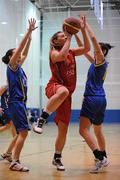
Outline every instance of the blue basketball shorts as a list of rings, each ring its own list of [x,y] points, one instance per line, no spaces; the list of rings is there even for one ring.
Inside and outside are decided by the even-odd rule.
[[[103,96],[86,96],[83,101],[81,110],[80,115],[81,116],[87,117],[91,122],[91,123],[95,125],[99,125],[103,123],[104,119],[105,112],[107,103],[106,100],[107,99]]]
[[[10,112],[12,116],[12,120],[18,134],[20,131],[26,130],[30,130],[30,129],[27,118],[27,111],[25,103],[18,101],[17,102],[13,102],[9,104],[9,106]]]

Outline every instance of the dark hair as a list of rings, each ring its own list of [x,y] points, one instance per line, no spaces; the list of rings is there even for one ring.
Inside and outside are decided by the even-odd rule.
[[[51,49],[56,48],[54,49],[60,50],[61,48],[61,47],[57,41],[56,43],[57,37],[58,39],[58,34],[63,32],[61,31],[59,31],[55,33],[51,38],[50,43],[50,47]]]
[[[105,51],[104,54],[105,57],[107,55],[109,50],[114,47],[115,46],[113,46],[108,43],[99,42],[99,44],[101,47],[102,51]]]
[[[15,48],[11,49],[10,49],[6,52],[5,56],[2,57],[2,61],[6,64],[8,64],[10,60],[10,56],[12,56],[13,52],[13,51]]]

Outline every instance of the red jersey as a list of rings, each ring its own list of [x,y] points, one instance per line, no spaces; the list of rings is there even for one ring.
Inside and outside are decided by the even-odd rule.
[[[63,85],[63,86],[67,87],[67,88],[71,94],[73,92],[76,86],[76,65],[75,56],[72,50],[69,50],[67,57],[68,58],[64,61],[53,63],[52,62],[51,57],[50,60],[50,66],[52,74],[52,76],[49,82],[49,83],[54,82],[56,82]]]

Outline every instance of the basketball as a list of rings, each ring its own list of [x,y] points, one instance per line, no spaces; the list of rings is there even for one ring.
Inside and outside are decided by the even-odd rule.
[[[79,32],[80,28],[80,21],[77,19],[72,17],[68,17],[70,18],[66,18],[64,21],[63,26],[63,31],[66,29],[67,32],[71,34],[75,34]]]

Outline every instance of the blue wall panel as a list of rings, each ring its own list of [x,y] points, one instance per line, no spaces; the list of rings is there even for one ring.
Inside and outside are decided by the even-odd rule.
[[[120,123],[120,110],[106,110],[104,122],[107,123]],[[80,110],[72,110],[71,116],[71,120],[69,121],[74,122],[79,122],[79,118]],[[48,122],[53,122],[53,121],[55,114],[56,113],[52,113],[50,117],[48,118]]]

